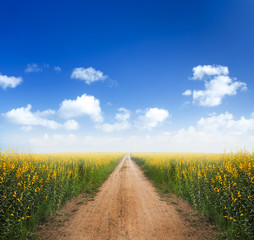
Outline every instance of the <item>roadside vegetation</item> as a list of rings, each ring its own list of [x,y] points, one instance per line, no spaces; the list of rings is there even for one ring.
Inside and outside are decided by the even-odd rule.
[[[44,154],[18,153],[12,149],[4,153],[0,150],[0,232],[1,234],[0,239],[28,239],[33,238],[33,234],[39,223],[48,217],[54,215],[56,211],[62,204],[76,195],[84,191],[90,192],[99,187],[114,169],[118,163],[123,157],[124,153],[66,153]]]
[[[148,178],[152,180],[156,187],[165,192],[169,190],[191,203],[200,213],[206,216],[214,222],[219,230],[221,239],[254,239],[254,152],[250,153],[245,151],[240,151],[237,153],[221,154],[175,153],[136,153],[132,154],[132,159],[136,161],[141,167]]]

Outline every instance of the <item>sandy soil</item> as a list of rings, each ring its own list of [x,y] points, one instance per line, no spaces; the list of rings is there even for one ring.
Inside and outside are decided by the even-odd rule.
[[[215,231],[214,228],[202,221],[197,221],[193,224],[194,218],[191,217],[193,212],[189,205],[178,199],[162,199],[150,182],[145,177],[143,173],[137,165],[131,160],[128,154],[125,157],[101,187],[99,192],[93,201],[89,201],[84,204],[80,204],[78,209],[73,214],[62,224],[57,227],[53,225],[45,227],[41,226],[39,232],[41,239],[52,239],[56,240],[60,239],[81,240],[105,240],[109,239],[116,240],[142,240],[173,239],[177,240],[194,239],[212,239]]]

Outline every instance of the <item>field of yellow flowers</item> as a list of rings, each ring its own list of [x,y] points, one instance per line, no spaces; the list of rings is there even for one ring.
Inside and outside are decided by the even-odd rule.
[[[98,187],[108,176],[123,157],[123,153],[67,153],[45,154],[17,153],[16,151],[10,150],[4,153],[0,150],[0,239],[27,239],[30,233],[34,231],[40,222],[48,216],[53,214],[62,204],[85,189],[90,191]]]
[[[203,214],[214,221],[221,233],[221,239],[254,239],[254,152],[250,153],[245,151],[241,151],[237,153],[224,154],[172,153],[138,153],[132,154],[132,158],[141,166],[145,173],[154,183],[158,187],[162,190],[170,190],[188,201]]]

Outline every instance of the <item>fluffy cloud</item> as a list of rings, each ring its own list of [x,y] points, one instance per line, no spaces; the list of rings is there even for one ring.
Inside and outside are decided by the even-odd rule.
[[[243,82],[237,81],[233,79],[228,76],[229,72],[227,67],[206,65],[204,66],[198,66],[192,69],[194,73],[193,75],[193,79],[197,79],[204,80],[205,84],[205,90],[187,90],[182,94],[186,96],[193,95],[193,102],[201,106],[217,106],[221,104],[222,100],[225,96],[231,96],[236,95],[238,90],[247,90],[247,85]]]
[[[191,126],[186,129],[181,129],[176,132],[169,133],[170,142],[173,144],[176,143],[176,149],[183,151],[208,152],[223,152],[224,148],[235,151],[238,149],[246,148],[251,151],[254,143],[254,113],[248,118],[242,116],[238,119],[234,119],[233,114],[226,112],[225,113],[219,114],[214,113],[207,117],[203,117],[197,122],[196,126]]]
[[[42,111],[38,111],[34,113],[37,117],[46,117],[51,116],[55,114],[55,111],[50,109],[46,110],[41,112]]]
[[[28,135],[7,134],[3,138],[2,146],[8,149],[8,145],[13,146],[19,145],[26,149],[30,146],[34,152],[79,151],[107,151],[138,152],[142,151],[147,152],[165,151],[170,152],[223,152],[224,148],[228,151],[246,148],[251,151],[254,144],[254,112],[248,117],[235,118],[231,113],[226,112],[221,114],[214,113],[205,117],[201,118],[192,126],[172,131],[151,133],[147,135],[147,132],[141,134],[137,132],[130,135],[127,131],[125,136],[122,132],[119,136],[113,136],[105,135],[99,136],[87,135],[77,132],[76,135],[70,134],[51,134],[37,135],[32,138]]]
[[[238,89],[243,90],[247,90],[246,83],[238,81],[234,81],[228,76],[218,76],[209,81],[210,82],[205,82],[205,90],[194,90],[193,93],[193,98],[194,102],[195,102],[202,106],[216,106],[221,104],[222,100],[223,97],[236,95]]]
[[[119,108],[118,111],[120,111],[116,114],[115,118],[119,121],[123,121],[121,122],[128,121],[130,117],[130,111],[124,108]]]
[[[201,118],[198,122],[197,124],[199,129],[206,132],[213,132],[217,131],[222,132],[230,132],[237,135],[250,131],[254,130],[254,113],[252,113],[250,118],[246,118],[242,116],[239,120],[234,120],[234,118],[233,114],[226,112],[225,113],[217,115],[216,113],[211,114],[208,118]]]
[[[71,118],[78,117],[84,115],[88,115],[93,121],[99,123],[103,121],[99,100],[94,97],[84,94],[81,96],[74,100],[65,100],[60,104],[60,108],[57,112],[53,110],[49,109],[44,111],[40,111],[32,112],[31,110],[32,106],[29,104],[25,107],[13,109],[1,115],[9,122],[14,124],[21,125],[21,130],[25,131],[29,131],[33,130],[35,126],[40,126],[45,127],[51,129],[55,129],[76,130],[80,127],[77,121]],[[122,122],[126,123],[127,116],[128,114],[124,109],[120,109],[120,111],[117,115],[117,119],[123,118]],[[59,123],[54,120],[48,119],[53,116],[55,117],[59,116],[63,118],[67,119],[67,121],[63,123]]]
[[[227,75],[229,74],[228,67],[219,65],[202,65],[204,66],[199,65],[198,66],[193,68],[193,79],[197,79],[202,80],[207,74],[207,76],[222,75]]]
[[[155,127],[159,124],[163,122],[170,116],[168,111],[164,109],[154,108],[150,108],[148,109],[147,109],[144,115],[139,116],[136,126],[141,129],[149,129],[149,130]]]
[[[130,111],[124,108],[120,108],[119,107],[118,112],[115,117],[115,119],[118,121],[112,124],[106,123],[105,123],[97,125],[96,124],[96,128],[101,129],[105,132],[110,132],[124,130],[129,129],[131,125],[130,124],[128,120],[129,120],[130,116]]]
[[[104,120],[103,119],[100,106],[100,101],[93,96],[88,96],[90,95],[83,94],[82,96],[78,96],[76,100],[65,100],[61,103],[59,111],[59,115],[64,118],[68,119],[69,118],[80,117],[78,116],[86,115],[90,116],[93,121],[97,122],[101,122]]]
[[[182,95],[187,96],[188,96],[192,95],[192,91],[188,89],[189,90],[184,91],[182,94]]]
[[[75,130],[79,129],[79,125],[77,121],[76,123],[76,121],[72,119],[73,120],[67,120],[64,124],[64,128],[67,130]]]
[[[56,129],[60,127],[60,124],[52,120],[49,120],[40,116],[40,113],[33,113],[30,111],[32,107],[31,106],[29,103],[25,108],[23,107],[15,109],[13,109],[4,114],[2,114],[6,120],[14,124],[16,124],[26,126],[41,126],[46,127],[52,129]]]
[[[25,70],[26,73],[37,72],[41,72],[42,71],[42,67],[41,69],[37,64],[33,63],[34,64],[28,64]]]
[[[64,123],[65,124],[60,124],[53,120],[50,120],[46,118],[47,116],[55,114],[56,113],[52,110],[48,110],[41,112],[39,111],[35,112],[31,112],[32,105],[28,104],[27,107],[23,107],[11,110],[6,113],[2,114],[2,115],[8,122],[19,125],[22,125],[21,130],[26,131],[31,131],[36,126],[40,126],[55,130],[58,129],[75,130],[79,128],[79,124],[74,120],[69,120]]]
[[[7,75],[1,75],[0,73],[0,87],[5,90],[6,88],[11,87],[9,88],[14,88],[18,85],[22,83],[23,80],[22,77],[16,77],[12,76],[8,77]]]
[[[108,77],[104,75],[103,72],[102,72],[91,67],[87,68],[85,68],[79,67],[81,68],[77,68],[73,69],[73,71],[71,75],[71,78],[78,79],[85,81],[86,84],[90,84],[97,81],[102,81],[106,79]]]

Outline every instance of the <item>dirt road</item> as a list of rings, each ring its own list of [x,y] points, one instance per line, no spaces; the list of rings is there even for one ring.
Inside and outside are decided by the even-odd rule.
[[[151,184],[146,178],[135,162],[131,160],[128,154],[125,157],[102,186],[94,201],[90,202],[86,205],[82,205],[79,209],[60,230],[64,233],[59,236],[55,236],[51,239],[90,240],[104,240],[108,239],[117,240],[136,240],[179,239],[209,239],[205,236],[202,236],[191,233],[190,228],[186,222],[173,204],[168,205],[165,201],[161,201],[160,197]]]

